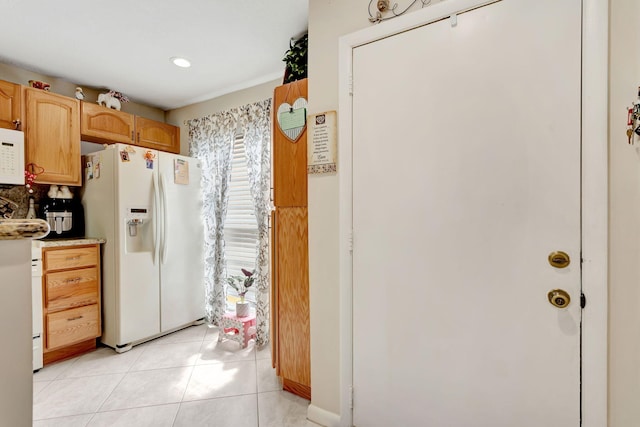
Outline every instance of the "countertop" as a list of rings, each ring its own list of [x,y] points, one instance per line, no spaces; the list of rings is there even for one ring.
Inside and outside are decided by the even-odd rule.
[[[41,248],[44,247],[75,246],[81,245],[98,244],[102,244],[106,243],[106,240],[101,238],[94,238],[89,237],[85,238],[62,239],[48,240],[33,240],[33,246]]]
[[[49,224],[43,220],[39,219],[0,219],[0,240],[36,239],[44,237],[47,235],[50,229]]]

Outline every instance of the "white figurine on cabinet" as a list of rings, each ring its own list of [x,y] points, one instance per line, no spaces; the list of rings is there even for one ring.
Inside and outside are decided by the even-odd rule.
[[[79,100],[84,100],[85,98],[85,96],[82,88],[80,87],[76,87],[75,92],[75,97]]]
[[[110,93],[99,94],[98,97],[97,103],[102,106],[120,111],[121,107],[121,103],[119,99],[114,96]]]

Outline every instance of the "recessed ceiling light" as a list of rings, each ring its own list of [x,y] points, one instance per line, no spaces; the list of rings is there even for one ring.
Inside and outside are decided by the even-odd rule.
[[[171,62],[177,66],[183,68],[188,68],[191,66],[191,62],[188,60],[184,58],[180,57],[173,57],[169,59],[171,60]]]

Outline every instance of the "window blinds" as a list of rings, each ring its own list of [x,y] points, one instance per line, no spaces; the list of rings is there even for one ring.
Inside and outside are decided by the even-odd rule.
[[[229,198],[224,230],[225,249],[227,262],[227,272],[228,276],[238,275],[242,276],[241,267],[252,272],[255,268],[255,263],[258,237],[257,222],[254,212],[253,202],[251,196],[243,136],[239,135],[234,140],[230,182],[229,187]],[[251,288],[246,297],[251,301],[255,301],[255,290]],[[231,296],[236,294],[233,288],[228,287],[227,291]]]

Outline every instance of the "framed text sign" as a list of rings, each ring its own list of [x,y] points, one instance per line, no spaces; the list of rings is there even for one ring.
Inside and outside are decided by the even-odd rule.
[[[308,155],[308,160],[307,173],[312,174],[330,173],[337,171],[336,162],[337,140],[336,111],[329,111],[309,116],[308,124],[309,128]]]

